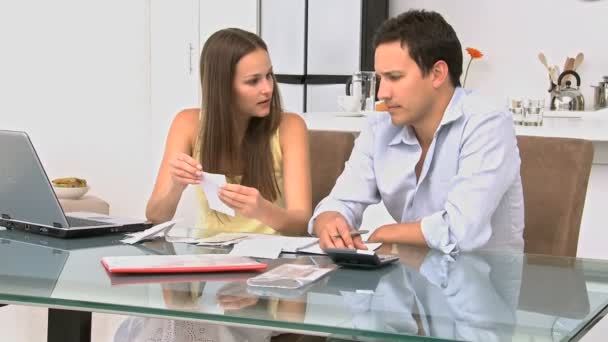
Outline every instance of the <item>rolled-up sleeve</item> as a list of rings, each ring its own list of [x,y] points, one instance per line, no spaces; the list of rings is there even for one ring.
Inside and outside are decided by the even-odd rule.
[[[481,115],[472,116],[467,122],[463,132],[457,175],[451,180],[444,208],[425,217],[421,221],[422,232],[428,245],[445,253],[470,250],[481,247],[489,240],[492,234],[491,219],[502,198],[519,173],[520,161],[516,138],[511,118],[503,112],[494,112]]]
[[[380,202],[380,197],[376,182],[376,176],[374,170],[373,152],[374,148],[374,131],[378,118],[373,116],[369,118],[367,127],[362,131],[356,141],[352,152],[349,159],[345,165],[344,171],[338,178],[334,187],[329,195],[318,204],[308,225],[308,231],[311,235],[313,231],[314,220],[323,212],[334,211],[341,213],[352,227],[357,228],[360,226],[364,210],[370,205]]]

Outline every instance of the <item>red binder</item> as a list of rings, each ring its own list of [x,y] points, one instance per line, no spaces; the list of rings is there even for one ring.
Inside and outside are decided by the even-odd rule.
[[[267,265],[246,257],[218,254],[202,255],[154,255],[132,256],[115,256],[103,257],[101,261],[104,267],[111,273],[165,273],[226,272],[262,270],[266,269]]]

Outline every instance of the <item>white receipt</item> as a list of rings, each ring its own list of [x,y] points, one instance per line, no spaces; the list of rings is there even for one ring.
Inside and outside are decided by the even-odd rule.
[[[230,216],[235,216],[235,211],[219,199],[218,194],[219,188],[226,184],[227,184],[225,175],[203,172],[203,178],[200,184],[204,192],[208,202],[210,208],[219,212],[221,212]]]
[[[126,234],[130,237],[121,240],[121,242],[129,244],[133,244],[141,241],[149,239],[153,239],[160,236],[164,236],[179,220],[173,220],[158,224],[141,232]]]

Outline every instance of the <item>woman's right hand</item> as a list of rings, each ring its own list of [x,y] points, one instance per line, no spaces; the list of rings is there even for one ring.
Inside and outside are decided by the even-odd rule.
[[[203,173],[201,164],[193,158],[187,154],[179,152],[172,157],[169,162],[169,171],[173,184],[183,190],[188,184],[199,184],[202,179]]]

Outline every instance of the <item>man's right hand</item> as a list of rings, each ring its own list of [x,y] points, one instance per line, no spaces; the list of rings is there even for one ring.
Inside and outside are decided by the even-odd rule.
[[[319,237],[320,245],[322,249],[333,248],[368,249],[362,241],[360,235],[352,237],[351,232],[355,230],[350,226],[342,214],[335,212],[325,212],[318,216],[315,220],[313,227],[314,234]]]
[[[202,179],[202,166],[192,157],[184,153],[177,153],[169,162],[169,171],[173,184],[183,190],[188,184],[198,184]]]

